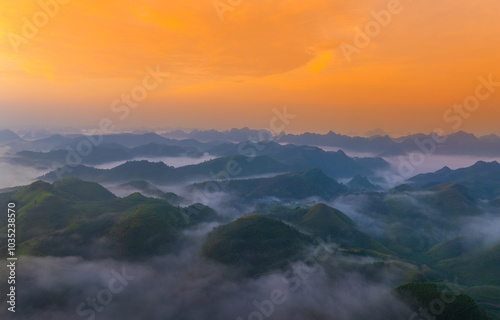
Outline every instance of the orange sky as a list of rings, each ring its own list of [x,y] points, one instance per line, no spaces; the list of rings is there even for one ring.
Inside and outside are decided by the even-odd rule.
[[[464,130],[479,133],[499,133],[500,86],[457,126],[443,120],[443,114],[456,103],[462,103],[467,96],[474,95],[480,76],[500,81],[500,0],[400,0],[385,0],[350,1],[346,0],[217,0],[228,8],[221,20],[212,0],[103,0],[99,1],[57,0],[0,1],[0,128],[36,125],[52,125],[97,127],[101,118],[110,118],[117,127],[145,126],[225,129],[246,126],[258,128],[268,127],[275,108],[288,107],[289,112],[298,115],[285,130],[291,132],[313,131],[318,132],[363,133],[377,127],[395,135],[441,128],[447,131]],[[157,88],[148,92],[148,97],[122,119],[123,114],[111,111],[111,103],[142,83],[148,66],[169,74]],[[354,44],[355,30],[363,29],[374,19],[370,12],[396,8],[388,25],[370,38],[370,44],[351,56],[348,63],[339,45]],[[40,3],[52,3],[53,18],[44,13]],[[25,22],[35,19],[39,26],[30,34]]]

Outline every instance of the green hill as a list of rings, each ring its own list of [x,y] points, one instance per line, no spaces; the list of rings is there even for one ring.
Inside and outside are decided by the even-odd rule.
[[[272,208],[269,212],[267,216],[285,221],[294,225],[300,230],[309,234],[313,237],[319,237],[326,241],[334,242],[344,249],[354,249],[353,252],[361,250],[365,253],[379,255],[379,253],[383,255],[390,254],[390,250],[372,237],[356,229],[356,223],[342,212],[326,205],[321,203],[309,208],[292,208],[280,206]]]
[[[264,183],[259,184],[258,186],[248,193],[248,197],[253,198],[260,198],[270,196],[287,199],[301,199],[313,196],[320,196],[327,199],[332,198],[346,191],[345,187],[327,176],[319,169],[312,169],[301,172],[282,175],[266,180],[262,180]]]
[[[434,246],[427,251],[424,256],[428,257],[432,263],[438,263],[439,261],[453,258],[458,257],[466,253],[470,246],[467,241],[464,237],[458,237],[448,240]]]
[[[483,308],[490,318],[496,320],[500,320],[500,287],[490,286],[481,286],[479,287],[470,287],[465,289],[465,292],[473,298]]]
[[[255,274],[276,268],[284,267],[291,260],[297,257],[305,245],[311,244],[311,240],[283,222],[260,215],[246,216],[226,225],[221,226],[213,230],[209,235],[203,249],[204,255],[209,258],[225,264],[238,266],[243,268],[249,272]]]
[[[184,208],[174,207],[159,199],[147,198],[138,193],[136,193],[126,198],[114,200],[110,202],[85,204],[81,214],[65,227],[56,230],[30,239],[19,244],[19,253],[40,256],[81,256],[87,259],[95,259],[113,257],[121,259],[134,260],[139,258],[158,254],[175,240],[181,230],[201,222],[220,220],[220,216],[212,209],[206,206],[199,204]],[[111,213],[106,211],[109,206],[120,212]]]
[[[103,187],[96,183],[82,181],[77,179],[68,178],[57,182],[52,185],[45,182],[39,181],[35,182],[28,186],[22,188],[17,192],[11,195],[10,198],[17,203],[17,239],[21,242],[31,238],[46,234],[69,225],[75,218],[84,211],[72,205],[76,202],[110,201],[116,199],[113,194]]]
[[[369,198],[363,209],[370,213],[371,217],[387,225],[384,232],[379,239],[382,243],[402,256],[416,258],[426,252],[432,247],[444,240],[442,236],[453,230],[457,231],[462,227],[460,218],[480,215],[483,211],[476,205],[476,201],[464,186],[457,184],[441,184],[425,189],[413,189],[403,185],[384,194],[364,194]]]
[[[294,200],[307,198],[313,196],[319,196],[325,199],[333,198],[347,191],[347,188],[343,185],[325,175],[320,169],[311,169],[302,172],[282,174],[271,178],[245,179],[228,181],[225,190],[243,198],[250,199],[262,199],[268,197],[274,197],[282,199]],[[205,182],[192,185],[191,188],[195,189],[204,190],[211,182]]]
[[[164,195],[163,191],[162,191],[157,187],[150,183],[144,180],[134,180],[120,185],[119,187],[132,190],[136,190],[148,196],[151,196],[160,197]]]
[[[74,178],[67,178],[54,182],[53,187],[56,193],[61,196],[68,200],[83,201],[105,201],[115,199],[117,197],[105,188],[98,184],[94,182],[88,182],[84,181]]]
[[[165,200],[172,205],[176,206],[188,201],[186,199],[171,192],[164,192],[160,189],[154,185],[146,181],[142,180],[135,180],[120,185],[119,187],[132,191],[138,191],[145,195],[164,199]]]
[[[71,210],[70,201],[58,195],[56,189],[51,185],[42,181],[38,181],[23,188],[11,196],[12,200],[17,203],[17,208],[16,230],[17,241],[21,242],[30,238],[54,231],[69,224],[71,220],[79,213],[75,210]],[[0,231],[1,233],[6,231],[4,226]]]
[[[428,191],[433,191],[435,194],[426,198],[427,203],[436,208],[443,214],[452,217],[474,215],[480,214],[481,212],[475,205],[475,198],[471,196],[468,190],[465,186],[458,184],[446,183],[427,188]]]
[[[397,288],[396,291],[402,299],[408,302],[414,311],[418,313],[421,308],[426,309],[433,318],[431,305],[433,301],[440,301],[444,307],[441,313],[437,311],[434,319],[439,320],[488,320],[490,319],[477,303],[469,296],[464,294],[456,295],[449,290],[444,292],[435,284],[431,283],[418,283],[414,282],[403,285]],[[433,308],[439,308],[435,302],[436,306]]]
[[[388,249],[377,241],[369,236],[356,229],[355,224],[350,218],[340,211],[323,204],[317,204],[309,209],[307,213],[298,220],[298,226],[324,239],[337,243],[343,248],[356,248],[376,251],[382,253],[391,253]]]
[[[500,243],[492,247],[484,249],[477,249],[469,252],[457,258],[440,261],[438,265],[440,268],[450,273],[459,277],[461,281],[469,285],[491,285],[500,286],[500,274],[498,270],[500,263]]]
[[[188,224],[188,219],[182,211],[166,203],[161,204],[154,204],[142,205],[124,212],[121,218],[113,227],[108,234],[110,239],[114,240],[116,244],[116,251],[118,256],[133,259],[156,254],[175,238],[180,229],[185,228]]]
[[[196,203],[192,205],[181,209],[184,214],[189,218],[189,223],[194,224],[202,222],[219,221],[221,220],[221,218],[214,209],[211,208],[200,203]]]
[[[0,199],[17,203],[17,239],[19,254],[25,254],[41,256],[80,256],[91,259],[103,258],[111,256],[127,259],[135,259],[156,254],[174,240],[181,230],[201,222],[219,220],[220,216],[211,208],[198,204],[184,208],[172,206],[163,199],[148,198],[136,192],[125,198],[118,198],[97,183],[87,182],[72,178],[67,178],[51,184],[39,181],[20,189],[16,192],[0,195]],[[0,256],[4,257],[7,252],[3,246],[0,250]],[[5,224],[0,230],[0,234],[7,232]]]

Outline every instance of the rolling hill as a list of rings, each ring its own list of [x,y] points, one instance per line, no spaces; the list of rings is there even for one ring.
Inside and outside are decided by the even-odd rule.
[[[261,174],[280,173],[288,171],[289,167],[286,165],[268,157],[259,157],[251,158],[243,156],[229,156],[215,159],[192,165],[176,168],[168,166],[162,162],[150,162],[145,160],[139,161],[130,161],[111,169],[98,169],[81,165],[73,167],[60,168],[59,172],[65,172],[64,177],[73,177],[89,181],[102,182],[119,182],[124,183],[135,180],[145,180],[149,182],[165,185],[168,184],[175,184],[189,180],[204,179],[223,173],[232,177],[246,177]],[[51,182],[58,180],[57,171],[53,171],[39,178],[43,180]]]
[[[288,222],[294,225],[301,230],[308,233],[313,237],[318,237],[324,240],[338,244],[342,249],[360,249],[365,250],[365,253],[375,253],[391,254],[390,250],[373,238],[358,230],[355,222],[342,212],[322,203],[319,203],[307,209],[302,208],[279,210],[272,210],[269,214],[270,217]]]
[[[433,173],[421,174],[411,178],[409,181],[414,185],[419,187],[433,185],[443,183],[459,183],[467,187],[473,196],[491,200],[500,196],[500,163],[496,162],[497,161],[489,162],[480,161],[470,167],[453,170],[446,167]]]
[[[343,185],[325,175],[320,169],[311,169],[301,172],[284,174],[269,178],[244,179],[225,181],[224,191],[229,192],[239,197],[250,200],[264,199],[271,197],[287,200],[292,200],[303,199],[314,196],[318,196],[327,199],[333,198],[347,191],[347,188]],[[213,182],[207,182],[194,184],[189,187],[193,190],[206,190]]]
[[[119,259],[134,260],[144,256],[152,256],[159,253],[175,240],[181,230],[203,222],[223,220],[214,210],[199,203],[188,207],[175,207],[162,199],[147,198],[137,192],[125,198],[118,198],[99,184],[71,178],[67,178],[50,184],[42,181],[38,181],[17,191],[8,193],[5,198],[16,203],[17,211],[17,219],[16,224],[19,253],[40,256],[82,256],[88,259],[97,259],[107,257],[114,257]],[[2,219],[0,226],[0,235],[5,236],[7,219]],[[4,256],[7,251],[3,246],[0,255]]]
[[[298,257],[304,247],[312,242],[308,237],[300,233],[296,230],[280,221],[276,220],[260,215],[252,215],[240,218],[233,222],[216,228],[209,235],[203,248],[203,252],[206,257],[228,265],[233,265],[244,269],[252,274],[256,274],[285,266],[294,259]]]
[[[408,302],[417,314],[423,310],[427,310],[430,317],[437,320],[453,320],[457,319],[466,320],[488,320],[490,319],[477,303],[469,296],[465,294],[455,294],[448,290],[444,291],[435,284],[431,283],[409,283],[397,288],[396,291],[402,299]],[[436,310],[435,314],[430,313],[431,310]],[[439,302],[443,306],[437,307]],[[436,306],[434,306],[433,301]]]

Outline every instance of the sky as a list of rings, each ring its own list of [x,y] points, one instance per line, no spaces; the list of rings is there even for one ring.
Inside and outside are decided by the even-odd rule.
[[[17,128],[35,126],[61,126],[97,128],[102,119],[108,119],[118,128],[132,127],[226,129],[235,127],[268,128],[278,109],[296,116],[286,124],[285,131],[295,133],[307,131],[361,134],[378,128],[394,135],[430,131],[439,128],[449,133],[462,130],[479,134],[500,133],[498,122],[500,99],[500,84],[476,90],[484,82],[500,82],[500,2],[496,0],[467,1],[463,0],[367,0],[363,1],[333,0],[185,0],[181,1],[151,0],[138,1],[122,0],[83,1],[79,0],[9,0],[0,2],[0,128]],[[470,110],[452,108],[465,101],[471,104]]]

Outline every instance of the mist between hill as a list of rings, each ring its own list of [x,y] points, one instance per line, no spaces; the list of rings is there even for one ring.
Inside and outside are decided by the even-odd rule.
[[[285,128],[290,125],[292,119],[296,119],[296,115],[288,113],[286,105],[281,111],[275,108],[271,111],[274,115],[269,122],[269,128],[261,129],[256,136],[249,136],[247,141],[242,143],[238,147],[238,151],[239,155],[245,156],[248,163],[252,162],[256,157],[259,151],[263,151],[266,147],[266,143],[278,140],[284,133]],[[210,200],[216,198],[227,186],[229,180],[242,174],[243,168],[237,160],[231,159],[226,164],[224,170],[217,173],[213,172],[209,172],[207,176],[207,183],[201,193],[197,193],[194,198],[194,203],[206,203]],[[188,208],[187,216],[193,216],[200,212],[201,207],[198,209],[196,205]]]

